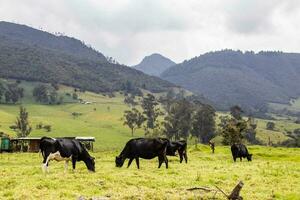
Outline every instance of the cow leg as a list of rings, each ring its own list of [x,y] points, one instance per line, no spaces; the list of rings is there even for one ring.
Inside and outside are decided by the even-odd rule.
[[[188,159],[186,151],[184,151],[183,155],[186,163],[187,163]]]
[[[164,159],[166,166],[167,170],[168,168],[168,160],[166,156],[165,154]]]
[[[158,157],[159,163],[158,168],[160,168],[162,164],[163,160],[160,156]]]
[[[128,162],[128,164],[127,168],[130,166],[134,158],[130,158]]]
[[[178,152],[178,153],[180,157],[180,163],[182,163],[183,159],[183,152],[179,151]]]
[[[240,157],[240,161],[242,162],[242,157]]]
[[[42,164],[41,168],[42,166],[42,171],[45,172],[46,172],[47,165],[45,164],[47,159],[47,157],[46,156],[42,156],[44,157]]]
[[[46,157],[44,159],[45,160],[45,159],[46,158],[46,161],[44,161],[42,162],[44,162],[43,166],[44,164],[43,168],[44,166],[44,171],[49,172],[49,168],[48,167],[50,160],[54,159],[53,158],[53,154],[51,153],[47,155],[49,156]]]
[[[236,157],[234,155],[233,158],[234,162],[236,162]]]
[[[137,157],[135,158],[137,167],[139,170],[139,158]]]
[[[68,169],[68,165],[69,161],[67,159],[65,162],[65,167],[64,172],[66,173]]]
[[[166,163],[166,167],[167,167],[167,163],[165,157],[163,155],[159,155],[158,157],[159,161],[159,165],[158,167],[159,169],[164,161]]]
[[[76,161],[77,159],[73,157],[72,158],[72,167],[74,172],[76,165]]]

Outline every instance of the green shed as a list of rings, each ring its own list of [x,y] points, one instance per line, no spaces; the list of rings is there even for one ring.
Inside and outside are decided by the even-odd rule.
[[[11,145],[10,138],[6,137],[2,137],[1,140],[1,151],[11,151]]]

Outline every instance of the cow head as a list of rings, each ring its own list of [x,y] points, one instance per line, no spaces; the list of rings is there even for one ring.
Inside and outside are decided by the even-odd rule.
[[[95,172],[95,158],[90,156],[85,160],[85,163],[89,171],[94,172]]]
[[[115,160],[116,167],[122,167],[124,163],[125,159],[124,160],[121,156],[117,156]]]
[[[247,160],[250,161],[252,161],[252,154],[248,154],[247,156]]]

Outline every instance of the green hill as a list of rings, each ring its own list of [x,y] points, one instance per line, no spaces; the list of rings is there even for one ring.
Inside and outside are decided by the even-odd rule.
[[[194,92],[202,94],[215,103],[218,109],[227,110],[231,106],[237,104],[243,107],[245,110],[266,112],[267,104],[271,102],[274,103],[288,104],[292,98],[296,98],[300,96],[300,89],[299,85],[300,77],[300,54],[294,53],[270,52],[258,52],[260,53],[224,50],[223,51],[211,52],[192,59],[171,67],[164,72],[161,77],[176,84],[184,87]]]
[[[57,83],[80,88],[86,90],[97,92],[109,92],[123,90],[125,85],[129,82],[135,87],[143,88],[153,92],[162,92],[175,85],[155,77],[149,76],[139,71],[123,65],[109,63],[102,54],[87,46],[82,42],[76,39],[64,36],[58,36],[22,25],[4,22],[0,22],[0,77],[5,78],[12,78],[24,80],[45,82],[46,83]]]
[[[120,148],[125,142],[131,138],[131,133],[129,128],[124,126],[122,121],[123,111],[129,109],[128,105],[124,104],[124,95],[115,91],[115,97],[110,97],[107,95],[98,94],[91,92],[76,92],[83,102],[89,102],[92,104],[84,104],[74,100],[68,95],[74,93],[74,88],[61,85],[59,87],[58,94],[64,97],[64,103],[60,105],[45,105],[36,103],[32,96],[32,89],[41,83],[36,82],[22,81],[18,86],[24,88],[24,97],[21,103],[29,111],[29,119],[34,131],[29,136],[48,136],[52,137],[75,136],[93,136],[96,138],[95,151],[110,149],[109,150]],[[292,121],[286,119],[274,120],[276,127],[275,131],[266,130],[266,120],[256,119],[258,123],[257,134],[258,139],[264,144],[268,143],[269,137],[273,144],[277,144],[287,139],[286,132],[291,131],[297,128],[300,128],[300,124],[296,124]],[[19,104],[15,105],[11,104],[0,104],[0,132],[4,132],[14,137],[16,133],[8,127],[14,124],[17,115],[19,111]],[[43,129],[36,129],[36,126],[40,123],[53,126],[51,132],[47,132]],[[145,135],[141,129],[136,131],[136,137]],[[71,113],[80,113],[79,117],[74,117]],[[2,80],[2,82],[15,82],[15,80]],[[218,113],[219,116],[224,113]],[[217,137],[215,141],[219,141]]]

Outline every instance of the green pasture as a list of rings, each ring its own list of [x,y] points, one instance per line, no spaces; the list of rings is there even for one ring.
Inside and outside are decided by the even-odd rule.
[[[253,161],[233,162],[231,156],[229,147],[223,146],[217,146],[215,155],[211,153],[209,147],[200,144],[198,147],[190,146],[188,150],[189,162],[180,164],[178,157],[169,157],[169,169],[166,169],[164,163],[159,170],[157,159],[140,161],[141,169],[138,170],[134,161],[130,168],[126,168],[127,161],[122,168],[115,168],[114,157],[121,151],[121,147],[116,151],[104,151],[90,154],[96,157],[96,173],[89,173],[83,163],[79,162],[74,172],[69,164],[68,172],[64,172],[64,163],[51,161],[49,173],[43,174],[41,168],[42,156],[37,153],[8,153],[0,154],[0,183],[1,187],[0,194],[0,199],[76,199],[80,198],[86,199],[183,199],[225,199],[221,192],[206,192],[202,190],[188,191],[187,189],[195,187],[206,187],[215,190],[217,186],[228,194],[241,179],[245,183],[241,193],[244,199],[282,199],[286,200],[299,199],[300,193],[300,149],[251,146],[247,147],[253,155]]]

